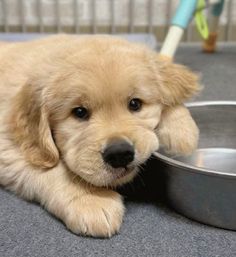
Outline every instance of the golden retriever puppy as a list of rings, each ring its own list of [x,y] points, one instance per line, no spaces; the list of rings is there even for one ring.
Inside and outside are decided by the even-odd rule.
[[[75,233],[92,236],[109,237],[118,231],[121,225],[124,209],[121,196],[110,188],[129,182],[137,174],[139,165],[143,163],[162,145],[171,151],[181,153],[190,153],[196,146],[198,138],[198,130],[187,109],[181,103],[198,90],[197,76],[183,66],[164,61],[154,52],[143,46],[110,36],[86,36],[82,37],[59,35],[36,41],[12,44],[2,44],[0,50],[0,184],[24,198],[36,201],[64,222],[69,229]]]

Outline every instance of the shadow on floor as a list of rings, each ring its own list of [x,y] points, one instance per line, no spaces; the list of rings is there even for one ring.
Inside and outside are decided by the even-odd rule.
[[[166,193],[166,185],[167,181],[166,174],[160,171],[162,168],[160,163],[155,160],[155,157],[151,157],[141,168],[140,172],[132,182],[125,185],[119,188],[118,190],[124,197],[126,201],[139,202],[145,202],[163,205],[167,206]]]

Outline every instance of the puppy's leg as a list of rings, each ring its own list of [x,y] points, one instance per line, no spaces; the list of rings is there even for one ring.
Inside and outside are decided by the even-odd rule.
[[[50,212],[63,221],[70,230],[77,234],[81,234],[98,237],[109,237],[118,232],[121,225],[124,212],[124,207],[121,196],[114,191],[103,188],[99,188],[89,185],[65,169],[64,166],[59,164],[58,166],[48,171],[38,172],[36,170],[28,171],[30,170],[24,171],[16,178],[16,174],[12,174],[15,181],[14,185],[8,174],[8,178],[9,186],[7,186],[6,178],[1,180],[5,186],[21,195],[25,198],[38,201]]]
[[[160,143],[167,151],[176,154],[190,154],[196,149],[198,142],[199,135],[199,131],[195,123],[186,107],[182,105],[171,107],[167,107],[163,112],[160,124],[157,131],[157,136],[159,137]]]

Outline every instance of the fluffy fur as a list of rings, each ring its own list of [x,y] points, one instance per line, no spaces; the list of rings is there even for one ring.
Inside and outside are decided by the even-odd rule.
[[[0,49],[1,64],[0,69],[0,184],[24,198],[37,201],[49,211],[62,220],[72,232],[85,235],[109,237],[118,231],[121,225],[124,209],[121,196],[110,188],[130,181],[137,174],[139,165],[146,161],[161,144],[170,151],[186,154],[190,153],[196,146],[198,138],[198,129],[182,102],[193,95],[198,89],[198,77],[183,66],[164,61],[154,52],[143,46],[108,36],[87,36],[81,37],[60,35],[49,38],[24,43],[10,44],[1,44]],[[126,169],[120,168],[116,170],[103,162],[101,153],[106,145],[116,138],[123,138],[135,147],[135,159]],[[72,108],[84,105],[90,112],[90,118],[84,122],[72,116]],[[127,107],[131,98],[140,98],[143,102],[143,108],[137,112],[130,112]]]

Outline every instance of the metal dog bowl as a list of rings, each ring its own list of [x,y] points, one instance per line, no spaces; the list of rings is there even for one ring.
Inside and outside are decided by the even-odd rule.
[[[200,102],[187,105],[200,130],[200,136],[199,147],[190,157],[171,156],[162,151],[155,154],[161,167],[160,172],[164,172],[166,179],[166,193],[168,201],[175,210],[188,217],[203,223],[227,229],[236,230],[236,102]]]

